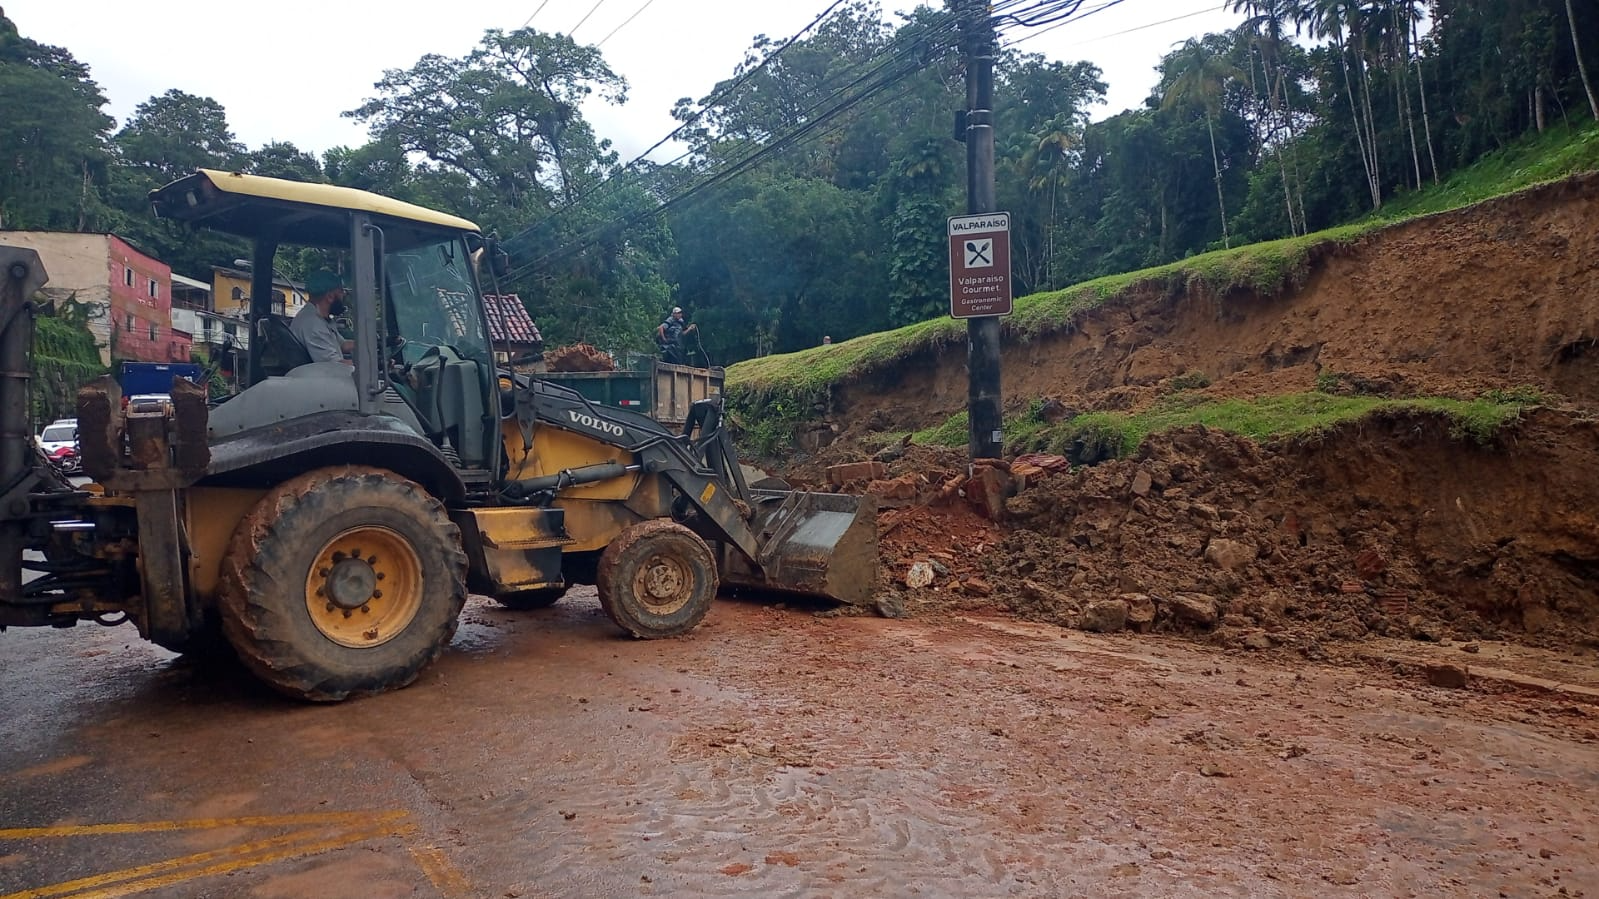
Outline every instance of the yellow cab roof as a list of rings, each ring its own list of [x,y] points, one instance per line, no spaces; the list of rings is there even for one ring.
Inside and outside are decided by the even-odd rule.
[[[249,221],[256,217],[239,215],[236,202],[223,202],[222,194],[238,199],[253,198],[293,205],[319,207],[327,210],[364,212],[409,222],[467,232],[479,232],[478,226],[469,220],[359,189],[323,184],[308,183],[235,172],[201,169],[150,193],[151,199],[159,215],[181,220],[206,221],[222,230],[247,235],[256,230]]]

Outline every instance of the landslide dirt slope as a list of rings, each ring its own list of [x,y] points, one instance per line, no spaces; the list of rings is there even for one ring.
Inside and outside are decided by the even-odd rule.
[[[898,510],[884,543],[885,589],[910,609],[973,601],[1076,627],[1135,626],[1200,632],[1230,642],[1312,648],[1320,642],[1382,634],[1438,639],[1500,636],[1563,647],[1599,646],[1599,351],[1599,176],[1588,174],[1460,210],[1411,221],[1318,251],[1300,285],[1277,295],[1147,284],[1084,314],[1056,334],[1005,344],[1005,392],[1012,410],[1045,396],[1077,410],[1141,409],[1175,388],[1169,378],[1203,372],[1211,397],[1255,397],[1312,390],[1324,376],[1389,396],[1474,396],[1485,389],[1533,387],[1553,399],[1503,428],[1486,444],[1461,436],[1443,416],[1393,411],[1342,425],[1314,437],[1266,445],[1200,428],[1153,436],[1132,456],[1035,483],[1008,502],[1009,518],[997,527],[972,522],[970,510]],[[830,418],[843,437],[806,465],[859,458],[865,433],[928,428],[965,407],[965,347],[957,344],[835,388]],[[931,591],[905,591],[904,573],[918,559],[952,569]]]
[[[1079,316],[1066,328],[1028,342],[1006,341],[1004,389],[1011,407],[1041,396],[1063,397],[1080,409],[1137,408],[1155,397],[1162,381],[1184,373],[1204,373],[1213,395],[1249,396],[1311,389],[1319,375],[1340,374],[1390,396],[1454,394],[1531,385],[1585,407],[1599,400],[1599,174],[1593,172],[1463,209],[1416,219],[1317,252],[1300,287],[1270,297],[1242,288],[1219,294],[1198,286],[1147,284]],[[961,343],[921,353],[902,364],[834,387],[832,416],[844,431],[927,428],[965,407],[965,346]]]

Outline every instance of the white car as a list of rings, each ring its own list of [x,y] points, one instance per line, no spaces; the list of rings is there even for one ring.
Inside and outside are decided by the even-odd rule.
[[[35,440],[44,453],[58,468],[68,471],[76,471],[79,464],[78,430],[76,418],[58,420],[45,427]]]

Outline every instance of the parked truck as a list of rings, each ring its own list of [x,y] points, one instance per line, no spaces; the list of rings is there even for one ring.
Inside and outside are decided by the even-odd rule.
[[[469,589],[515,609],[549,605],[574,584],[595,584],[602,609],[627,633],[646,638],[681,634],[701,621],[720,583],[787,591],[861,604],[870,599],[878,573],[875,509],[870,498],[750,487],[743,477],[715,395],[691,403],[683,427],[671,428],[639,412],[601,405],[561,382],[499,369],[481,298],[501,269],[503,255],[468,220],[362,191],[204,169],[151,193],[158,216],[248,240],[254,265],[245,389],[214,406],[201,386],[176,378],[168,402],[124,406],[110,376],[90,384],[77,396],[82,469],[96,484],[80,490],[48,464],[27,433],[27,402],[34,296],[48,276],[34,251],[0,245],[0,627],[132,623],[143,637],[177,652],[221,647],[279,692],[311,700],[334,700],[406,685],[449,643]],[[313,361],[272,306],[271,264],[280,250],[311,246],[338,260],[349,276],[355,350],[349,363]]]
[[[118,366],[116,378],[123,397],[146,396],[163,396],[170,395],[174,380],[181,378],[192,383],[200,384],[205,381],[202,366],[192,363],[163,363],[123,361]]]
[[[680,427],[687,421],[694,403],[722,395],[725,370],[720,367],[702,368],[666,363],[649,356],[633,355],[625,357],[622,370],[595,372],[552,372],[540,376],[545,380],[571,388],[593,403],[643,413],[668,426]]]

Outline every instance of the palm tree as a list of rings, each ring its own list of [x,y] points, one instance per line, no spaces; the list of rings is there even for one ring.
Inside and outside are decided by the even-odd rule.
[[[1214,132],[1214,119],[1220,114],[1227,87],[1231,83],[1244,81],[1246,76],[1203,42],[1189,38],[1180,49],[1167,58],[1166,77],[1162,85],[1162,109],[1169,109],[1185,104],[1199,105],[1203,110],[1210,142],[1224,246],[1230,248],[1230,243],[1221,173]]]
[[[1377,164],[1376,136],[1373,130],[1369,140],[1362,119],[1362,106],[1357,100],[1349,64],[1351,40],[1355,46],[1354,56],[1360,82],[1365,85],[1363,58],[1359,51],[1359,24],[1362,11],[1357,0],[1296,0],[1293,12],[1294,21],[1314,37],[1329,38],[1338,57],[1346,86],[1346,93],[1374,209],[1381,206],[1381,185]],[[1346,41],[1346,28],[1357,31]],[[1369,113],[1369,88],[1365,110]]]
[[[1298,189],[1300,197],[1296,216],[1295,196],[1298,179],[1297,154],[1292,182],[1283,151],[1283,143],[1293,144],[1295,136],[1294,118],[1287,86],[1287,68],[1282,59],[1286,25],[1293,17],[1296,0],[1229,0],[1230,10],[1247,14],[1246,20],[1239,28],[1239,34],[1251,34],[1250,72],[1251,92],[1255,95],[1253,56],[1260,55],[1262,72],[1267,80],[1266,112],[1262,118],[1265,126],[1259,136],[1261,145],[1271,144],[1277,159],[1291,234],[1304,233],[1302,188]],[[1279,128],[1286,136],[1272,139]]]
[[[1572,0],[1566,0],[1565,5],[1572,37],[1574,50],[1582,84],[1585,90],[1592,114],[1599,121],[1599,101],[1596,97],[1594,88],[1591,84],[1581,49],[1578,30]]]
[[[1049,221],[1046,233],[1046,239],[1044,283],[1053,289],[1054,238],[1056,229],[1058,191],[1069,175],[1073,152],[1079,145],[1078,136],[1067,123],[1057,119],[1048,124],[1043,132],[1035,137],[1021,159],[1020,170],[1026,176],[1029,190],[1038,191],[1049,188]]]

